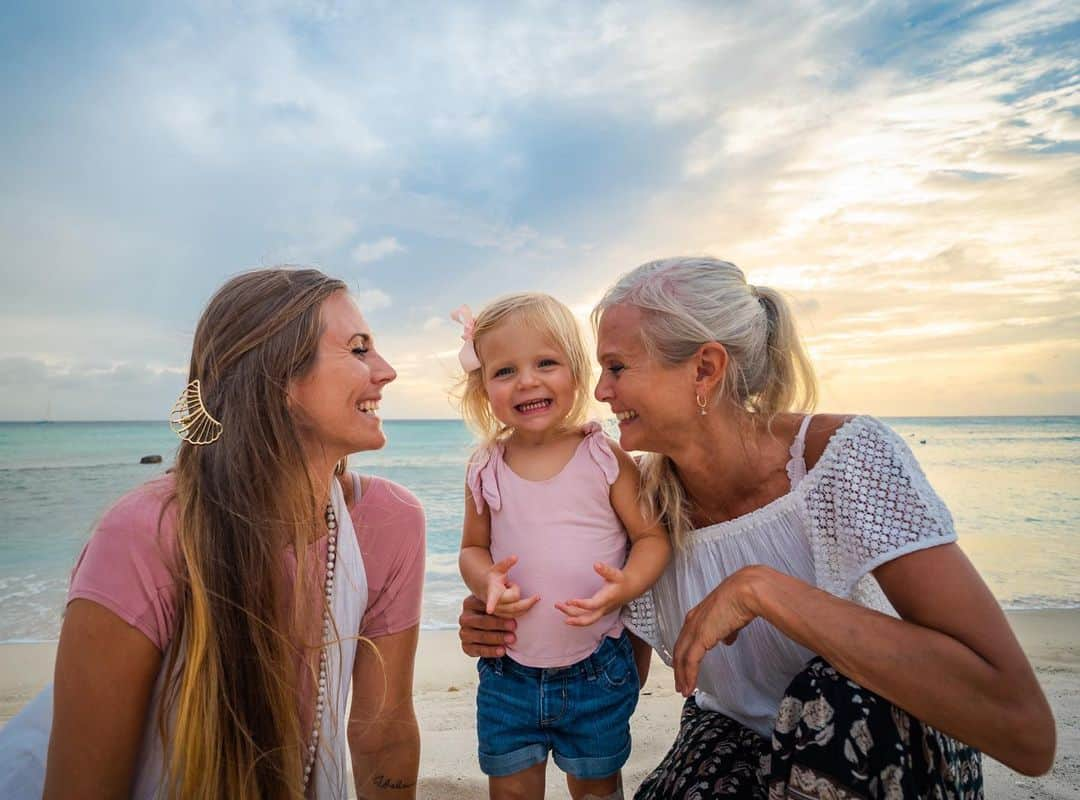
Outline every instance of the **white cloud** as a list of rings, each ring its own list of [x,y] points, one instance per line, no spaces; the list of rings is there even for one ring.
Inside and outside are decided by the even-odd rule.
[[[406,250],[395,237],[386,237],[373,242],[361,243],[352,249],[352,258],[359,263],[367,263],[377,261],[391,254]]]
[[[379,289],[374,288],[357,290],[353,293],[359,306],[363,312],[367,313],[392,306],[391,296]]]

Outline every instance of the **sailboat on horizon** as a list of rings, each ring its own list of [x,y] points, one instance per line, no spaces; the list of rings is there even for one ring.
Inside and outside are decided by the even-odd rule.
[[[44,418],[37,421],[37,424],[53,424],[52,413],[52,403],[50,398],[47,402],[47,406],[46,411]]]

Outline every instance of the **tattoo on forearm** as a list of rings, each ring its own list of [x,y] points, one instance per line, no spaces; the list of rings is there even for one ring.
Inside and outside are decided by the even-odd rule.
[[[416,786],[415,781],[410,781],[400,778],[390,778],[384,775],[378,774],[373,777],[372,781],[377,788],[382,789],[410,789]]]

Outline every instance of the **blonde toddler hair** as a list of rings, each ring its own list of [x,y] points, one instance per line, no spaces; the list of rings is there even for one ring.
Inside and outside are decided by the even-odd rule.
[[[563,426],[569,430],[586,422],[589,407],[592,364],[584,344],[579,324],[567,306],[545,293],[525,292],[500,297],[483,308],[476,317],[473,335],[474,345],[482,367],[462,375],[458,385],[460,409],[464,420],[486,446],[508,437],[514,429],[501,423],[493,414],[484,384],[484,342],[495,336],[506,335],[505,325],[524,326],[543,333],[564,354],[574,383],[574,402]]]

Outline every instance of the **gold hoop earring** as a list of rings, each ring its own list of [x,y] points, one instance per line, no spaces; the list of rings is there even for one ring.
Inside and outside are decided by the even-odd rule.
[[[707,415],[707,408],[708,402],[707,397],[703,397],[696,394],[695,399],[699,409],[701,417]]]

